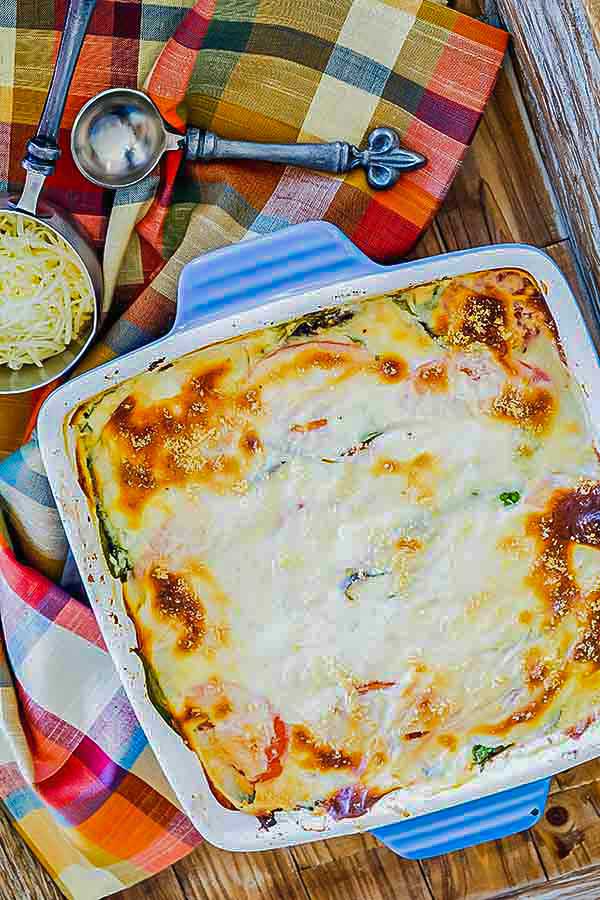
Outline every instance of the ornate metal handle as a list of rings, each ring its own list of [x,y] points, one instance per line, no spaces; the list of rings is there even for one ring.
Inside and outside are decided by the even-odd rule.
[[[237,159],[242,160],[253,160],[301,166],[321,171],[343,174],[358,168],[365,169],[369,185],[375,189],[385,189],[396,183],[402,173],[419,168],[428,161],[419,153],[403,148],[398,135],[392,128],[378,127],[368,134],[367,149],[361,150],[346,142],[337,141],[332,143],[312,144],[275,144],[226,140],[210,132],[190,127],[187,132],[185,145],[187,160]]]
[[[59,130],[68,92],[92,13],[96,5],[96,0],[70,0],[55,66],[46,100],[35,136],[27,142],[27,153],[21,164],[29,171],[44,176],[50,175],[60,154],[57,141]]]

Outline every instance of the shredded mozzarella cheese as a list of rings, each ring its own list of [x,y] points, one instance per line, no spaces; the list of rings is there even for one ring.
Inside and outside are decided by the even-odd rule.
[[[18,371],[26,363],[41,367],[44,360],[61,352],[74,340],[78,338],[93,312],[94,301],[87,276],[70,245],[54,232],[32,219],[6,212],[0,212],[0,363]]]

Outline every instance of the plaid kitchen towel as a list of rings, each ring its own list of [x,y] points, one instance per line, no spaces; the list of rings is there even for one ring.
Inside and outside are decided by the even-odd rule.
[[[392,261],[406,253],[436,212],[465,153],[495,81],[506,46],[506,34],[430,0],[309,0],[298,3],[271,0],[108,0],[99,0],[71,90],[61,132],[62,157],[46,195],[72,210],[103,253],[107,328],[85,364],[96,365],[165,333],[174,317],[177,276],[183,263],[200,253],[310,219],[324,219],[340,226],[365,253],[380,261]],[[15,547],[0,533],[0,614],[4,641],[0,667],[0,793],[19,830],[67,895],[83,900],[98,898],[138,881],[177,860],[200,840],[180,809],[124,696],[90,608],[51,581],[70,577],[66,544],[34,439],[0,465],[0,495]],[[394,189],[374,195],[359,172],[342,177],[254,163],[182,164],[181,153],[168,153],[158,172],[133,188],[110,195],[83,181],[68,154],[69,129],[84,100],[112,85],[145,86],[172,127],[192,123],[231,138],[278,141],[349,140],[360,145],[369,129],[385,123],[397,129],[406,145],[426,154],[428,166],[403,177]],[[19,161],[42,107],[64,14],[64,0],[0,0],[0,189],[16,189],[24,177]]]

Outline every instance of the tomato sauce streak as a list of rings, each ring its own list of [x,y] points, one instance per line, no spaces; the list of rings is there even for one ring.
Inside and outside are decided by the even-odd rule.
[[[395,681],[381,681],[375,680],[356,686],[356,690],[358,694],[365,694],[371,691],[386,689],[395,685]]]
[[[288,735],[286,726],[282,719],[276,715],[273,721],[274,736],[265,751],[267,762],[267,768],[265,772],[253,779],[251,779],[252,783],[268,781],[280,776],[283,770],[281,759],[286,751],[288,744]]]

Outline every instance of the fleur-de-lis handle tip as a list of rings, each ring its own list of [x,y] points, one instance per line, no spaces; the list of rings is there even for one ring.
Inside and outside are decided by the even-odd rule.
[[[414,170],[423,166],[427,163],[427,159],[420,153],[402,147],[398,134],[392,129],[388,127],[378,127],[369,133],[367,141],[367,148],[362,150],[350,145],[349,171],[360,167],[365,169],[368,183],[373,189],[379,190],[389,188],[397,182],[402,173]]]

